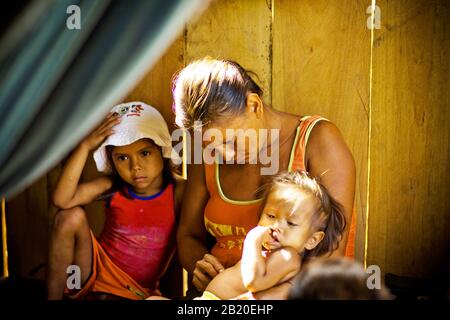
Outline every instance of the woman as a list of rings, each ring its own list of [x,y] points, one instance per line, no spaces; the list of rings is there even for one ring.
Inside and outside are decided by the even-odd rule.
[[[271,152],[278,152],[277,163],[277,171],[307,170],[311,176],[321,177],[321,181],[331,194],[343,207],[347,223],[347,227],[335,255],[353,255],[354,231],[354,221],[352,217],[355,187],[355,164],[351,153],[339,131],[335,125],[320,116],[303,117],[279,111],[263,103],[261,99],[262,91],[245,70],[235,61],[205,58],[194,62],[183,69],[174,80],[174,107],[177,125],[184,128],[198,130],[200,121],[202,129],[214,129],[223,134],[223,141],[213,141],[218,152],[223,147],[222,155],[229,156],[236,143],[236,136],[230,136],[225,133],[231,129],[253,130],[259,133],[257,146],[260,153],[265,147]],[[263,164],[251,162],[251,156],[247,151],[244,164],[194,164],[189,166],[187,186],[183,200],[180,224],[177,235],[180,262],[192,277],[192,282],[199,291],[203,291],[211,280],[225,268],[232,266],[240,260],[242,252],[242,244],[247,232],[257,225],[260,209],[262,205],[259,192],[270,176],[260,174]],[[215,237],[216,242],[210,252],[207,245],[207,232]],[[268,136],[273,129],[278,130],[279,138],[275,144]],[[281,296],[286,297],[288,288],[280,288]]]

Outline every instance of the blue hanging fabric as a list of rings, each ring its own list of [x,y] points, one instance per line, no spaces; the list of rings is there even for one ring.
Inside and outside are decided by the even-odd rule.
[[[50,0],[46,1],[38,0],[29,5],[22,17],[1,40],[0,57],[0,151],[0,195],[8,197],[15,195],[29,185],[54,166],[103,118],[110,108],[131,90],[136,83],[162,54],[181,31],[189,18],[204,7],[205,2],[198,0],[154,0],[150,1],[100,0]],[[80,29],[69,29],[68,22],[71,14],[67,7],[72,5],[78,6],[80,15]]]

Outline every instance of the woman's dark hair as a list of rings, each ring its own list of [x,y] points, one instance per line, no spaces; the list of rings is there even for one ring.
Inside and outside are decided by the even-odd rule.
[[[218,60],[207,57],[191,63],[174,76],[173,83],[173,95],[174,103],[173,108],[176,114],[176,122],[179,127],[188,128],[192,128],[195,121],[199,121],[203,124],[207,124],[228,116],[234,116],[242,113],[245,109],[247,95],[250,93],[255,93],[262,97],[263,92],[259,85],[250,77],[251,72],[247,71],[240,65],[236,62],[231,60]]]
[[[106,152],[110,166],[112,171],[110,175],[113,181],[112,188],[108,191],[108,195],[102,196],[102,199],[107,198],[115,192],[120,192],[124,196],[130,199],[134,199],[128,194],[127,190],[128,184],[124,181],[122,179],[116,170],[114,166],[112,157],[112,153],[114,146],[108,145],[106,148]],[[171,160],[163,157],[164,164],[162,173],[163,175],[163,182],[162,189],[165,189],[168,185],[174,181],[173,172],[173,166]],[[158,147],[162,154],[161,146],[159,146],[150,139],[147,140],[151,141],[156,147]]]
[[[325,235],[321,242],[313,250],[307,250],[304,254],[304,258],[308,259],[313,257],[320,256],[327,254],[329,255],[338,248],[341,239],[346,226],[346,219],[343,213],[343,208],[329,193],[317,178],[310,178],[307,173],[303,171],[293,171],[291,172],[282,172],[275,176],[266,188],[264,197],[263,208],[270,192],[276,188],[284,187],[288,186],[297,188],[314,196],[318,201],[318,205],[313,215],[313,222],[312,227],[316,231],[323,231]]]

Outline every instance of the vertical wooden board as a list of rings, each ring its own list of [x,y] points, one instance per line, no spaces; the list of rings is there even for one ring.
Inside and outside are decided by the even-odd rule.
[[[186,45],[186,63],[208,56],[214,58],[235,60],[247,70],[251,70],[257,74],[259,79],[255,79],[261,86],[264,91],[263,100],[267,103],[271,104],[271,14],[270,1],[262,0],[248,0],[244,1],[234,0],[214,1],[197,21],[187,24]]]
[[[322,115],[337,125],[341,131],[355,158],[357,174],[355,201],[357,216],[357,229],[355,249],[355,257],[362,262],[364,253],[367,176],[367,158],[370,52],[370,32],[366,25],[367,16],[366,11],[368,1],[332,1],[324,0],[314,1],[274,0],[273,41],[273,105],[276,109],[299,115]]]
[[[27,231],[30,226],[26,219],[25,213],[26,211],[26,190],[11,198],[7,199],[6,206],[7,234],[8,255],[9,269],[11,276],[17,275],[18,276],[25,276],[26,272],[21,271],[29,269],[29,266],[25,267],[23,266],[27,264],[26,260],[28,254],[25,250],[26,235]]]
[[[410,277],[423,277],[442,276],[448,265],[450,218],[450,204],[448,195],[449,177],[449,124],[450,117],[449,68],[450,30],[449,23],[450,19],[449,4],[445,1],[384,1],[376,1],[381,10],[381,29],[375,32],[373,67],[372,149],[370,177],[368,263],[380,265],[382,271]]]
[[[31,271],[42,264],[46,264],[49,228],[48,219],[48,209],[47,177],[43,176],[31,186],[13,198],[8,200],[7,208],[9,260],[11,267],[11,274],[23,277],[29,277]],[[45,273],[43,268],[33,276],[41,280],[45,280]]]
[[[151,105],[158,109],[161,113],[166,121],[171,132],[175,129],[175,116],[172,107],[172,81],[173,75],[184,67],[184,59],[185,41],[184,34],[179,36],[166,52],[137,85],[127,96],[126,101],[141,101]]]

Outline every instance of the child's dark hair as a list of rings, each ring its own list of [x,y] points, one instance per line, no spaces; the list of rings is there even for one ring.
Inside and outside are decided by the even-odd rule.
[[[353,260],[346,258],[329,258],[325,259],[319,259],[309,264],[294,278],[293,283],[288,296],[288,300],[387,300],[393,298],[388,289],[384,286],[378,289],[369,289],[367,283],[368,275],[361,264]]]
[[[112,151],[115,146],[107,145],[106,148],[106,152],[111,168],[111,177],[113,181],[112,188],[107,192],[109,193],[101,198],[105,198],[117,191],[129,199],[134,199],[125,191],[128,186],[122,179],[116,170],[113,163],[112,155]],[[163,158],[164,165],[162,175],[163,173],[163,181],[162,190],[168,185],[174,181],[173,172],[173,168],[171,160],[166,158]],[[160,147],[150,139],[147,140],[151,141],[162,152]]]
[[[294,187],[313,195],[317,199],[319,204],[316,209],[313,215],[313,222],[312,227],[318,231],[323,231],[325,235],[321,242],[313,250],[306,250],[303,257],[306,259],[327,254],[329,255],[338,248],[341,239],[346,226],[346,220],[344,215],[342,206],[331,196],[327,190],[318,179],[309,177],[307,173],[302,171],[293,171],[291,172],[283,172],[275,176],[266,188],[263,205],[264,206],[270,192],[276,188],[289,186]]]
[[[239,115],[245,110],[246,98],[249,93],[255,93],[262,97],[263,92],[260,87],[249,75],[254,73],[247,71],[240,65],[236,62],[231,60],[218,60],[207,57],[191,63],[173,77],[173,93],[174,103],[173,108],[176,113],[176,122],[179,127],[190,128],[193,126],[195,121],[200,121],[204,124],[210,123],[225,117]]]

